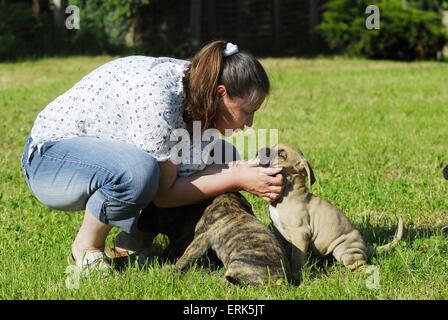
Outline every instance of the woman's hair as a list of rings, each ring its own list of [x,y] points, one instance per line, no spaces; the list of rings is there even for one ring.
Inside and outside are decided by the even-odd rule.
[[[185,94],[184,107],[184,121],[193,121],[197,120],[201,121],[202,131],[214,126],[216,111],[220,97],[217,91],[217,85],[224,85],[229,96],[242,98],[247,105],[255,105],[261,103],[265,97],[269,94],[270,86],[268,77],[264,69],[258,60],[248,53],[240,52],[224,57],[223,52],[227,45],[227,41],[214,41],[203,47],[193,58],[189,67],[186,71],[184,78],[184,90]]]

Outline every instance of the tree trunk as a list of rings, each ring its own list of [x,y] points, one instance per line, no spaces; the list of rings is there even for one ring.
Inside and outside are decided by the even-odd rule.
[[[313,53],[315,52],[316,44],[316,38],[315,29],[319,23],[319,13],[320,1],[318,0],[309,0],[309,41],[310,39],[309,53]]]
[[[190,0],[190,24],[191,34],[194,40],[195,39],[199,44],[201,41],[201,21],[202,5],[202,1],[200,0]]]
[[[443,17],[443,22],[446,28],[448,29],[448,10],[444,10],[442,11]],[[446,46],[445,44],[444,53],[445,57],[447,57],[448,59],[448,43]]]
[[[125,44],[128,46],[135,46],[137,41],[137,34],[138,14],[138,9],[134,9],[132,15],[131,19],[131,24],[127,34],[126,33],[125,40]]]
[[[33,0],[32,8],[33,14],[34,17],[38,17],[40,13],[41,10],[40,5],[40,1],[38,0]]]
[[[281,6],[280,0],[273,0],[273,24],[274,44],[277,51],[280,45],[280,41],[281,19],[281,14],[280,10]]]
[[[65,19],[66,17],[65,12],[67,5],[67,0],[52,0],[53,4],[53,21],[56,28],[56,30],[62,30],[62,28],[65,28]]]

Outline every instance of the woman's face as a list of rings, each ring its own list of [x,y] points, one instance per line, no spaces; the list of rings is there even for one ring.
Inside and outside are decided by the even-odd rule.
[[[235,130],[239,129],[244,130],[245,127],[252,127],[254,116],[255,111],[257,111],[261,105],[264,99],[260,99],[259,105],[247,105],[242,97],[230,97],[227,92],[224,86],[220,85],[218,88],[218,92],[221,96],[215,120],[216,129],[220,131],[220,133],[225,135],[225,129],[230,129]],[[227,135],[232,134],[229,131]]]

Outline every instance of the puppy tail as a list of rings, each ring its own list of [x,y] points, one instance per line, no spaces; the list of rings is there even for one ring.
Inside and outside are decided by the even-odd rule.
[[[403,235],[403,221],[401,217],[399,217],[398,224],[397,232],[395,237],[394,240],[387,244],[373,249],[373,254],[379,254],[387,252],[391,250],[397,246]]]

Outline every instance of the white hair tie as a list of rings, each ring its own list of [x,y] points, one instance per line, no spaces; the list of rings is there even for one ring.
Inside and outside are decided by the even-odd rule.
[[[234,44],[229,42],[230,43],[227,43],[226,47],[223,52],[223,56],[226,57],[228,57],[239,52],[239,50],[238,46]]]

